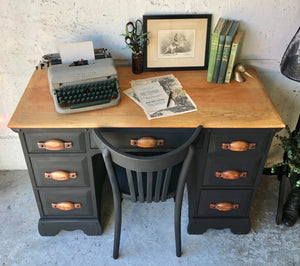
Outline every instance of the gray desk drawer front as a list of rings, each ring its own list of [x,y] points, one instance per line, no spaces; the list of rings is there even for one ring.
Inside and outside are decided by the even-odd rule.
[[[190,137],[194,130],[195,129],[163,129],[161,128],[157,129],[117,129],[116,130],[102,129],[101,132],[108,142],[117,147],[121,149],[138,150],[152,149],[159,150],[169,149],[173,149],[179,146],[183,143]],[[146,146],[149,143],[151,147],[142,147],[145,139],[146,138],[150,138],[150,142],[145,143]],[[91,149],[97,148],[92,136],[91,139]]]
[[[55,155],[32,155],[30,158],[32,165],[35,179],[37,187],[42,186],[89,186],[89,175],[86,156],[72,155],[71,153],[69,156]]]
[[[65,217],[80,216],[93,216],[94,214],[92,204],[92,198],[91,193],[89,189],[70,189],[66,190],[60,189],[48,189],[46,190],[42,189],[38,192],[40,196],[42,207],[43,212],[44,216],[58,216],[61,218]]]
[[[52,153],[81,152],[85,152],[85,143],[84,132],[76,131],[69,131],[61,130],[46,132],[48,131],[37,130],[35,131],[33,130],[25,134],[25,138],[27,147],[29,153]]]
[[[251,201],[252,190],[205,190],[201,191],[200,200],[198,208],[198,216],[226,216],[224,217],[231,216],[245,216],[248,214],[250,199]]]
[[[256,156],[265,152],[267,148],[269,136],[266,133],[257,131],[253,132],[249,131],[230,130],[213,130],[210,137],[208,152],[210,154],[214,153],[223,154],[226,156],[230,156],[235,153],[242,154],[247,154],[250,156]]]
[[[262,157],[258,156],[249,160],[248,156],[245,154],[237,155],[236,153],[235,155],[224,157],[226,156],[208,156],[204,173],[203,184],[205,186],[227,187],[244,186],[251,186],[255,183],[256,179],[257,173],[259,169]]]

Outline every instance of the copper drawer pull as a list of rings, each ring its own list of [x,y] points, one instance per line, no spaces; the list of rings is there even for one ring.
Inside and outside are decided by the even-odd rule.
[[[243,141],[234,141],[230,143],[222,143],[222,149],[226,150],[237,151],[241,151],[254,150],[256,147],[256,143],[250,143]]]
[[[224,202],[219,202],[217,203],[211,203],[209,206],[210,209],[215,209],[221,211],[229,211],[234,209],[238,209],[239,208],[239,204],[238,203]]]
[[[228,180],[235,180],[240,178],[244,178],[247,177],[247,172],[242,172],[235,170],[225,170],[227,171],[219,172],[215,172],[215,176],[221,178]]]
[[[131,138],[130,143],[131,146],[135,146],[143,148],[151,148],[159,146],[163,146],[164,144],[164,140],[162,139],[156,139],[152,137],[143,137],[139,139],[136,140]]]
[[[48,178],[59,181],[67,180],[73,178],[77,178],[77,173],[73,172],[70,172],[59,170],[51,172],[50,173],[46,172],[44,174],[46,179],[47,178]]]
[[[60,202],[58,203],[53,203],[51,204],[52,208],[56,208],[60,210],[66,211],[75,209],[80,208],[81,208],[81,204],[80,203],[66,202]]]
[[[41,141],[37,143],[39,148],[41,149],[54,150],[59,150],[72,148],[72,142],[65,142],[61,140],[53,139],[52,140],[48,140],[44,142],[41,142]]]

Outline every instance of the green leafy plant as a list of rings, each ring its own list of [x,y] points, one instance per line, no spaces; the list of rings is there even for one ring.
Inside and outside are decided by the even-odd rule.
[[[288,135],[286,136],[280,136],[276,135],[276,136],[281,142],[281,146],[286,153],[286,157],[283,161],[272,166],[272,173],[275,173],[277,168],[281,167],[285,167],[284,166],[288,167],[288,174],[289,178],[292,174],[296,174],[300,175],[300,132],[298,132],[294,131],[293,133],[287,125],[286,128]],[[298,180],[296,184],[297,187],[300,187],[300,180]]]
[[[136,31],[130,32],[128,31],[128,27],[126,27],[126,33],[120,35],[125,37],[125,43],[127,44],[125,48],[130,50],[132,54],[139,54],[143,52],[144,47],[148,40],[147,34],[148,36],[149,32],[143,32],[142,25],[138,24],[137,27]],[[140,34],[135,33],[137,32],[140,32]]]

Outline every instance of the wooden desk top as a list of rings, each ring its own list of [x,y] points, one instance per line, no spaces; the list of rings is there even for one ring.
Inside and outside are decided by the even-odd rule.
[[[164,127],[175,128],[193,128],[201,125],[206,128],[282,128],[285,126],[276,109],[254,69],[249,71],[256,76],[255,80],[247,77],[245,83],[238,83],[234,81],[228,84],[219,84],[209,83],[206,81],[207,71],[188,71],[146,72],[139,75],[132,74],[130,67],[118,67],[118,72],[121,91],[130,88],[130,81],[133,80],[169,74],[174,74],[186,90],[197,106],[198,110],[194,112],[163,118],[148,120],[143,110],[122,92],[120,104],[114,107],[92,111],[72,114],[58,114],[55,110],[54,104],[51,96],[48,83],[47,72],[45,69],[35,71],[8,125],[9,128],[76,128],[119,127],[145,127],[150,128],[156,127],[160,128]]]

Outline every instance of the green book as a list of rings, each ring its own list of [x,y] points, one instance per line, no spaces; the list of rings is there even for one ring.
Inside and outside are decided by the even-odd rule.
[[[213,74],[215,63],[217,52],[218,47],[219,39],[220,34],[226,23],[226,20],[220,17],[216,25],[212,34],[211,42],[210,46],[209,65],[208,64],[207,81],[210,82],[211,82],[213,77]]]
[[[228,62],[233,39],[235,36],[239,25],[239,21],[234,21],[233,24],[225,38],[225,42],[223,50],[222,58],[220,67],[218,79],[218,83],[223,84],[225,79]]]
[[[232,45],[229,59],[226,74],[225,79],[225,83],[229,83],[230,82],[233,70],[239,56],[239,54],[241,49],[244,33],[245,32],[241,31],[237,33],[232,43]]]
[[[212,82],[217,83],[220,69],[221,62],[223,51],[225,41],[226,33],[227,35],[233,23],[233,21],[229,20],[228,21],[220,34],[219,40],[217,53],[215,65],[214,69]]]

